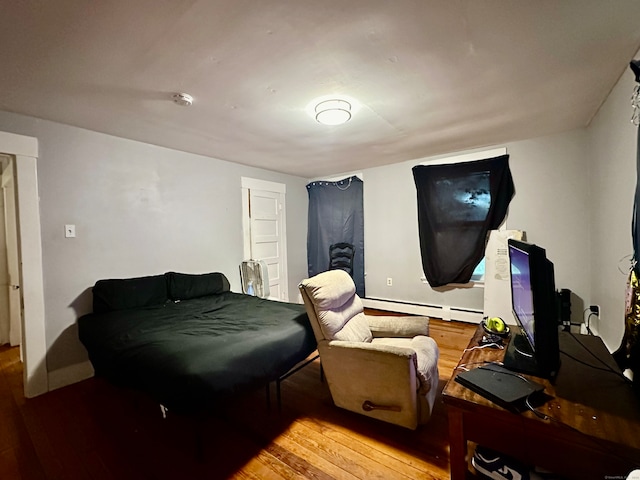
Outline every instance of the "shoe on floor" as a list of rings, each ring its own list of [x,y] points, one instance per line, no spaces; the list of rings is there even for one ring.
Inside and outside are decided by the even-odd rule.
[[[487,477],[497,480],[562,480],[562,477],[537,467],[532,468],[515,459],[489,449],[478,445],[471,461],[471,463],[478,472]]]
[[[472,458],[472,464],[478,472],[487,477],[496,480],[563,480],[562,478],[550,472],[537,468],[532,468],[513,458],[478,445]]]
[[[472,458],[472,465],[478,472],[487,477],[496,480],[534,480],[535,477],[530,477],[528,468],[520,462],[507,456],[498,453],[482,446],[477,446],[474,454]]]

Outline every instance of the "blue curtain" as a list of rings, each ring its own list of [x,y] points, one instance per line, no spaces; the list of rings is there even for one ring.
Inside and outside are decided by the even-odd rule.
[[[344,242],[352,244],[355,249],[353,264],[353,277],[357,293],[361,297],[365,297],[364,268],[364,232],[363,209],[363,182],[356,175],[339,181],[314,181],[307,185],[309,200],[307,249],[308,257],[308,273],[310,277],[329,269],[329,247],[336,243]]]

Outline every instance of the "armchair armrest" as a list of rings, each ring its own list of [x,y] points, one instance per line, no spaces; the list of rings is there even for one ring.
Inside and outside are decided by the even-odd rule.
[[[420,335],[429,336],[429,317],[415,316],[387,316],[365,315],[374,338],[389,337],[411,338]]]
[[[413,348],[401,346],[376,343],[358,342],[335,340],[324,343],[330,350],[337,349],[344,349],[344,355],[353,355],[355,359],[359,356],[367,357],[379,355],[390,355],[408,359],[413,357],[417,354]]]

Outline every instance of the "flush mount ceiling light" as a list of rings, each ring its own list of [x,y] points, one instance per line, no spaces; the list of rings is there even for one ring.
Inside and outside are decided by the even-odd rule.
[[[191,106],[193,102],[193,97],[190,95],[186,93],[176,93],[172,96],[174,103],[175,103],[181,106]]]
[[[318,103],[315,107],[315,119],[320,123],[326,125],[338,125],[343,124],[350,120],[352,115],[351,112],[352,105],[349,101],[338,99],[329,99]]]

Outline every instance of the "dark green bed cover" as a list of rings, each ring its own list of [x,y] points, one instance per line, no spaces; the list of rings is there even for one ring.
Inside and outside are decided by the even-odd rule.
[[[80,339],[86,348],[97,375],[103,376],[116,383],[144,391],[168,408],[183,411],[190,411],[205,408],[218,398],[248,389],[265,385],[281,376],[315,350],[316,343],[310,323],[302,305],[272,301],[230,292],[154,306],[104,313],[83,315],[78,321]]]

